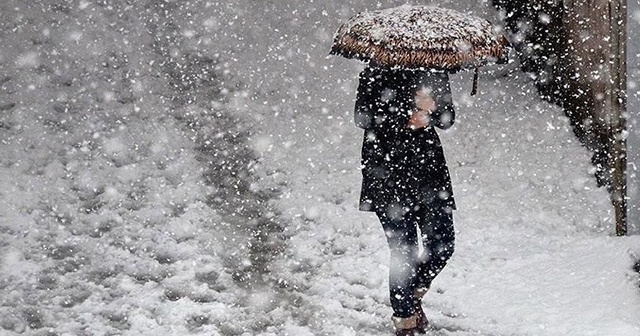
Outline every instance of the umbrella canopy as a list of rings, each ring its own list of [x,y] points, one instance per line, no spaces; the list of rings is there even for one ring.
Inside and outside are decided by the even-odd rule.
[[[338,29],[331,50],[331,54],[338,54],[348,58],[359,59],[380,67],[423,68],[432,68],[455,71],[464,68],[478,67],[489,62],[498,62],[506,60],[508,44],[506,38],[496,30],[488,20],[464,14],[453,10],[428,6],[404,6],[381,10],[361,12],[352,17]]]

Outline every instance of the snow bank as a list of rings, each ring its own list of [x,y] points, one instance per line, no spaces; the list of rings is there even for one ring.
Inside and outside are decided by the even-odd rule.
[[[0,119],[2,146],[0,170],[0,334],[68,335],[239,334],[252,322],[242,318],[247,294],[240,286],[258,286],[267,259],[257,253],[281,249],[277,236],[262,240],[258,233],[278,229],[277,215],[267,204],[269,197],[252,185],[256,156],[247,141],[252,121],[240,114],[246,96],[216,57],[217,46],[205,42],[206,27],[190,27],[189,15],[199,9],[170,3],[113,1],[98,2],[10,1],[0,4],[0,33],[7,46],[0,53],[2,115]]]

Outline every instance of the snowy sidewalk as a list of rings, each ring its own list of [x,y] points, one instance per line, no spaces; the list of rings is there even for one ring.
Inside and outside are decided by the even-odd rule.
[[[0,34],[8,47],[0,51],[0,134],[2,141],[0,160],[0,320],[0,335],[205,335],[210,336],[391,335],[387,292],[388,252],[380,225],[374,215],[357,211],[361,131],[352,125],[352,111],[359,62],[326,57],[334,26],[354,13],[375,6],[369,1],[316,0],[302,4],[285,1],[176,2],[132,1],[93,2],[8,0],[0,3]],[[587,151],[577,143],[559,109],[540,101],[523,74],[516,72],[505,78],[481,77],[479,95],[470,99],[471,74],[452,75],[458,121],[450,131],[441,134],[459,208],[455,215],[457,234],[456,253],[429,293],[426,306],[434,328],[430,336],[473,335],[581,336],[586,335],[639,336],[640,292],[637,274],[632,274],[630,252],[640,253],[640,237],[611,238],[612,222],[606,191],[595,187]],[[271,267],[266,280],[278,279],[272,288],[245,281],[242,271],[251,266],[255,229],[249,217],[287,218],[288,249]],[[233,176],[251,167],[261,174],[261,186],[282,191],[277,204],[282,214],[254,212],[258,200],[232,196],[210,198],[224,179],[211,174],[211,155]],[[188,84],[202,74],[229,94],[224,101],[197,105],[175,83]],[[254,166],[244,141],[226,122],[235,114],[255,118],[262,130],[250,139],[263,158]],[[476,13],[490,11],[488,2],[426,1]],[[174,52],[187,52],[184,63],[173,63]],[[233,207],[237,201],[255,203],[252,207]],[[153,43],[153,36],[174,37],[163,42]],[[216,69],[237,79],[217,78]],[[392,0],[383,6],[400,5],[405,0]],[[219,54],[219,67],[209,57]]]
[[[518,71],[505,78],[492,79],[490,75],[481,76],[480,94],[472,99],[468,95],[469,74],[452,76],[458,119],[452,130],[441,135],[452,174],[459,209],[455,214],[457,237],[456,253],[426,298],[426,306],[436,335],[639,335],[640,297],[637,280],[632,274],[630,252],[640,249],[640,237],[612,238],[611,217],[606,190],[596,187],[590,172],[589,154],[575,139],[560,109],[538,99],[533,88]],[[361,135],[346,115],[331,121],[321,113],[296,116],[297,129],[305,129],[305,138],[298,133],[280,134],[284,146],[275,146],[268,159],[280,172],[273,177],[287,187],[279,206],[299,224],[291,241],[291,254],[276,269],[296,292],[301,312],[288,326],[289,334],[330,335],[377,335],[390,333],[387,285],[387,248],[378,222],[374,215],[357,211],[357,199],[360,185],[359,152]]]

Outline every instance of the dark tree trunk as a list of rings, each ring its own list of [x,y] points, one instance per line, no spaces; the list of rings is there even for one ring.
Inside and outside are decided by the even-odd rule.
[[[493,5],[501,11],[512,43],[516,48],[523,70],[533,75],[537,89],[542,97],[562,107],[571,121],[575,135],[593,153],[592,162],[596,168],[595,176],[599,186],[606,186],[612,196],[612,202],[616,207],[616,217],[625,218],[626,180],[624,175],[625,149],[624,139],[619,136],[624,130],[625,86],[623,82],[626,65],[619,62],[624,56],[624,20],[620,19],[625,10],[624,1],[595,0],[493,0]]]

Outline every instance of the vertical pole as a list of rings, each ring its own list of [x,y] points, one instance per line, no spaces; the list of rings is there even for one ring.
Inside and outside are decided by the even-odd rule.
[[[609,4],[610,12],[610,31],[611,41],[609,65],[610,69],[609,95],[610,107],[610,156],[612,163],[612,202],[614,207],[616,223],[616,235],[623,236],[627,234],[627,185],[626,168],[627,164],[626,141],[626,93],[627,89],[626,62],[626,21],[627,7],[626,0],[610,0]]]

